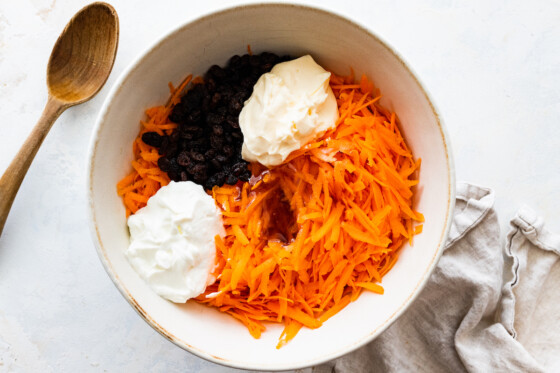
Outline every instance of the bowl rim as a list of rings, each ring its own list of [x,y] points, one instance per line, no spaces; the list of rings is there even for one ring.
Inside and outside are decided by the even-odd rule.
[[[99,258],[106,272],[119,292],[148,325],[174,344],[191,353],[210,362],[239,369],[279,371],[300,369],[321,364],[345,355],[365,345],[375,339],[403,314],[419,295],[442,255],[451,225],[453,212],[455,205],[455,169],[450,140],[443,120],[432,97],[408,63],[390,44],[367,27],[359,22],[321,6],[300,4],[291,2],[286,3],[270,2],[227,6],[220,6],[216,10],[205,12],[195,18],[171,28],[134,58],[120,74],[104,101],[92,131],[86,163],[86,188],[87,218],[90,232]],[[438,125],[445,150],[447,171],[449,176],[447,209],[445,219],[445,224],[439,238],[438,247],[422,277],[408,297],[391,316],[364,338],[356,343],[348,345],[331,355],[293,363],[288,363],[278,366],[269,366],[265,364],[247,364],[240,361],[225,360],[190,345],[177,337],[161,326],[143,309],[129,292],[120,282],[107,257],[99,233],[93,203],[93,178],[94,160],[100,133],[114,98],[120,91],[132,72],[167,39],[189,27],[216,16],[247,9],[258,8],[273,8],[275,7],[286,7],[303,9],[334,17],[352,27],[360,29],[378,42],[384,48],[393,55],[415,81],[430,106]]]

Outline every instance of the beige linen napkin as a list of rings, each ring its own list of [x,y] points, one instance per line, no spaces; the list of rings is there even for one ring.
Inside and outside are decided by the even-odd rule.
[[[521,209],[512,221],[505,248],[501,245],[498,218],[493,208],[494,194],[492,190],[461,182],[457,188],[457,198],[454,219],[444,253],[428,283],[410,309],[372,343],[344,357],[311,369],[314,373],[333,372],[355,373],[374,372],[560,372],[560,237],[546,231],[540,218],[528,208]]]

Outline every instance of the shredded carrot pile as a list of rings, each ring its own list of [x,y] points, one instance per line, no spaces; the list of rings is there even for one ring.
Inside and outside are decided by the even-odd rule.
[[[213,188],[212,195],[222,212],[226,233],[224,238],[217,237],[217,281],[196,299],[229,314],[244,323],[256,339],[265,330],[264,321],[280,322],[285,324],[277,349],[295,336],[302,326],[316,328],[357,298],[364,289],[383,295],[382,278],[394,265],[404,242],[409,241],[423,228],[413,222],[423,222],[423,216],[412,209],[413,187],[419,181],[413,177],[421,162],[415,161],[398,128],[396,117],[377,104],[380,96],[375,95],[373,84],[364,77],[356,85],[351,77],[343,78],[333,74],[330,83],[337,100],[340,116],[336,126],[321,138],[292,153],[283,165],[267,170],[257,164],[251,165],[254,178],[250,182]]]
[[[133,143],[133,149],[134,159],[132,162],[133,171],[121,180],[117,185],[117,194],[122,197],[126,210],[126,216],[133,214],[141,208],[145,206],[149,198],[155,194],[161,187],[167,185],[170,181],[167,173],[159,169],[157,162],[160,157],[157,148],[145,144],[142,140],[142,135],[147,132],[156,132],[160,135],[169,135],[178,125],[169,121],[169,116],[174,106],[179,103],[182,92],[191,80],[192,75],[190,75],[175,89],[171,83],[169,85],[171,95],[166,105],[153,107],[145,111],[147,117],[147,121],[141,121],[142,128]]]
[[[224,238],[216,237],[217,257],[216,282],[197,298],[198,302],[213,306],[241,321],[256,339],[265,329],[263,322],[283,322],[284,328],[277,349],[294,338],[302,327],[316,328],[356,299],[364,289],[383,295],[382,278],[396,263],[401,246],[421,232],[423,216],[412,208],[413,186],[417,184],[416,173],[420,166],[420,160],[415,160],[399,131],[396,116],[377,104],[380,97],[365,76],[356,84],[353,77],[342,77],[332,74],[330,84],[337,99],[340,117],[336,125],[321,138],[292,153],[282,165],[269,170],[257,164],[251,164],[253,176],[250,182],[214,187],[211,193],[222,213],[226,234]],[[171,96],[166,105],[146,110],[147,119],[133,145],[133,172],[117,184],[118,195],[123,196],[127,217],[146,205],[147,200],[171,180],[157,165],[159,155],[156,148],[146,145],[141,139],[143,133],[151,131],[169,135],[177,126],[167,118],[190,79],[190,75],[177,89],[170,84]]]

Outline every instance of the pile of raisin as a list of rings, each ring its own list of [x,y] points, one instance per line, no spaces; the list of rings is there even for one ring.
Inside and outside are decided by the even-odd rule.
[[[265,52],[257,55],[232,56],[225,68],[213,64],[204,76],[203,82],[192,86],[174,108],[169,119],[179,125],[169,136],[161,136],[154,132],[143,133],[142,139],[146,144],[159,148],[160,158],[157,165],[174,181],[185,181],[189,180],[201,185],[206,189],[210,189],[215,185],[221,186],[225,184],[233,185],[240,181],[248,181],[251,175],[247,162],[242,159],[241,154],[243,136],[239,126],[239,115],[246,101],[252,93],[253,87],[261,75],[270,71],[274,65],[292,59],[288,56],[280,57],[273,53]]]

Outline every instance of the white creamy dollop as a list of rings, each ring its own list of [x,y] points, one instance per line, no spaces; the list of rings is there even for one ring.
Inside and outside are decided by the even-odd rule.
[[[292,151],[299,149],[308,142],[322,135],[325,131],[334,126],[338,116],[338,110],[335,97],[329,85],[330,74],[315,62],[311,56],[307,55],[300,58],[275,65],[270,73],[263,74],[254,86],[252,95],[246,102],[240,114],[239,122],[244,138],[242,149],[242,158],[250,162],[257,161],[266,166],[275,166],[281,164]]]
[[[131,238],[126,255],[133,268],[150,286],[157,294],[173,302],[182,303],[203,293],[207,285],[215,281],[211,274],[214,268],[216,251],[214,236],[225,234],[220,213],[212,197],[205,193],[201,186],[191,182],[176,182],[172,181],[149,199],[146,206],[127,219]]]

